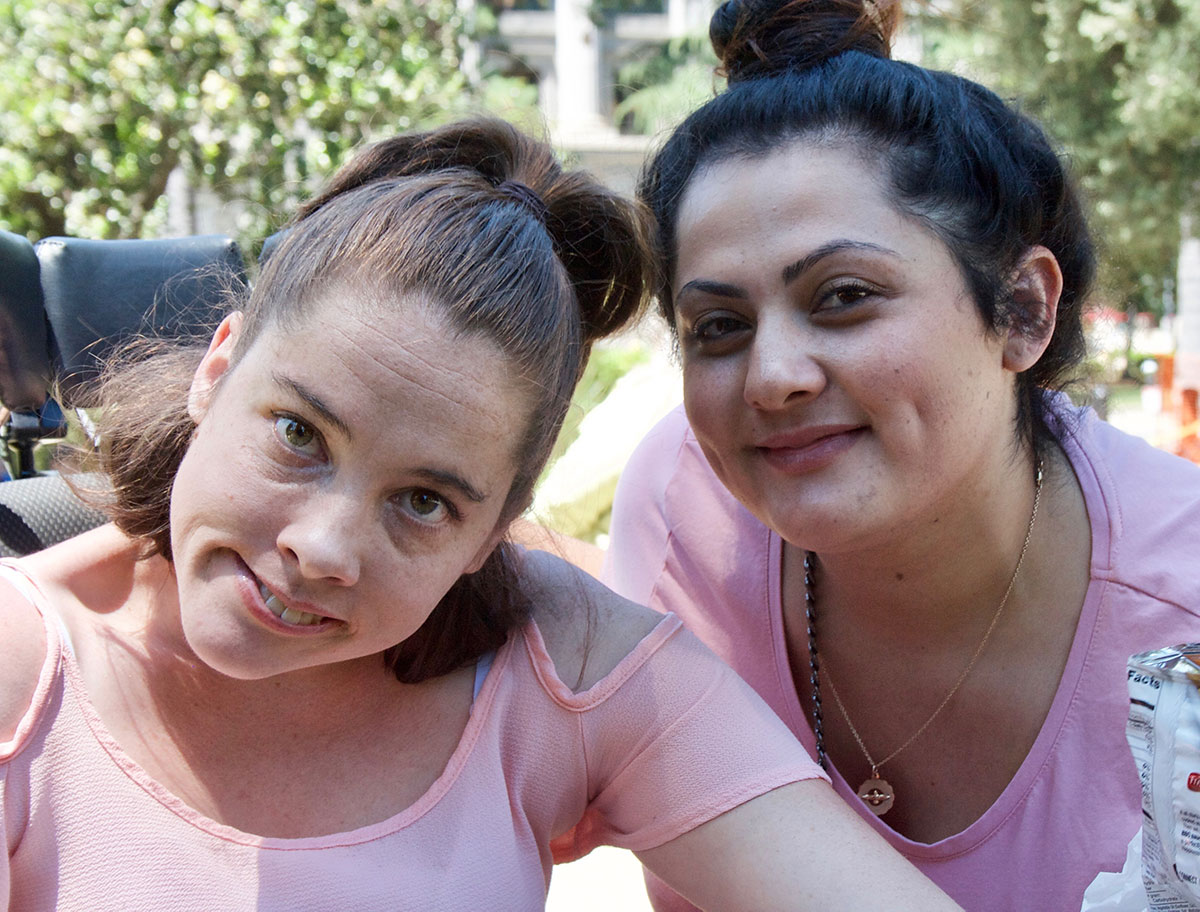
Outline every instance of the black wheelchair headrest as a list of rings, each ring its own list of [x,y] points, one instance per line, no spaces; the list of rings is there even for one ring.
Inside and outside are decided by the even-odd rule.
[[[264,240],[263,245],[258,258],[258,262],[260,266],[265,263],[289,232],[289,228],[283,228],[270,235]]]
[[[155,240],[93,240],[60,237],[43,239],[36,244],[46,311],[58,352],[60,389],[68,405],[90,405],[77,397],[79,384],[95,378],[105,357],[121,343],[137,335],[160,337],[197,336],[211,332],[227,301],[227,293],[245,283],[244,264],[237,243],[225,236],[209,235]]]
[[[59,475],[44,475],[39,477],[17,479],[0,483],[0,557],[17,557],[27,555],[101,525],[108,520],[104,514],[80,501]],[[85,485],[94,486],[100,479],[93,475],[80,478]]]
[[[51,373],[51,353],[39,273],[39,263],[32,244],[23,236],[0,230],[0,403],[12,410],[37,409],[46,399]]]

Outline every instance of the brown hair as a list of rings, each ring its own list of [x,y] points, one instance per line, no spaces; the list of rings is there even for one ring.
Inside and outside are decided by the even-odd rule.
[[[480,119],[375,143],[345,165],[319,194],[301,207],[287,234],[270,255],[243,308],[246,315],[233,357],[235,363],[265,329],[301,323],[320,291],[340,282],[368,290],[372,303],[417,293],[443,312],[458,332],[482,335],[498,346],[531,393],[530,419],[516,455],[517,471],[501,520],[512,520],[528,505],[594,341],[622,327],[640,312],[652,280],[647,221],[640,207],[610,191],[584,173],[564,171],[549,147],[499,120]],[[116,363],[103,380],[100,461],[114,492],[103,506],[122,531],[146,542],[146,553],[170,558],[169,509],[171,484],[195,427],[186,412],[187,389],[205,348],[198,339],[189,344],[150,352],[150,357]],[[501,645],[511,629],[529,615],[508,545],[501,544],[477,573],[462,576],[415,635],[388,651],[387,661],[401,680],[412,682],[446,673]]]

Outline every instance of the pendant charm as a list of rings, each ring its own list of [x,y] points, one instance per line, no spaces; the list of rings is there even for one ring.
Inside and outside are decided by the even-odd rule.
[[[875,815],[882,816],[894,805],[894,792],[890,783],[880,777],[875,773],[859,787],[857,794]]]

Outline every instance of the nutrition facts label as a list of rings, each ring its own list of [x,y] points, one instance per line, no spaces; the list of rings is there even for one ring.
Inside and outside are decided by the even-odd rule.
[[[1143,875],[1150,912],[1200,912],[1200,688],[1200,669],[1190,656],[1200,657],[1200,647],[1187,646],[1161,650],[1131,658],[1127,682],[1131,701],[1126,733],[1142,785],[1144,818],[1142,853]]]

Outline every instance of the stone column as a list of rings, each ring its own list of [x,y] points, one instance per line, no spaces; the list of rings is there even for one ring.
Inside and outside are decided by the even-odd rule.
[[[555,0],[555,46],[556,94],[555,116],[559,135],[594,131],[605,126],[602,114],[604,107],[601,100],[602,82],[601,38],[599,30],[589,17],[590,0]]]

